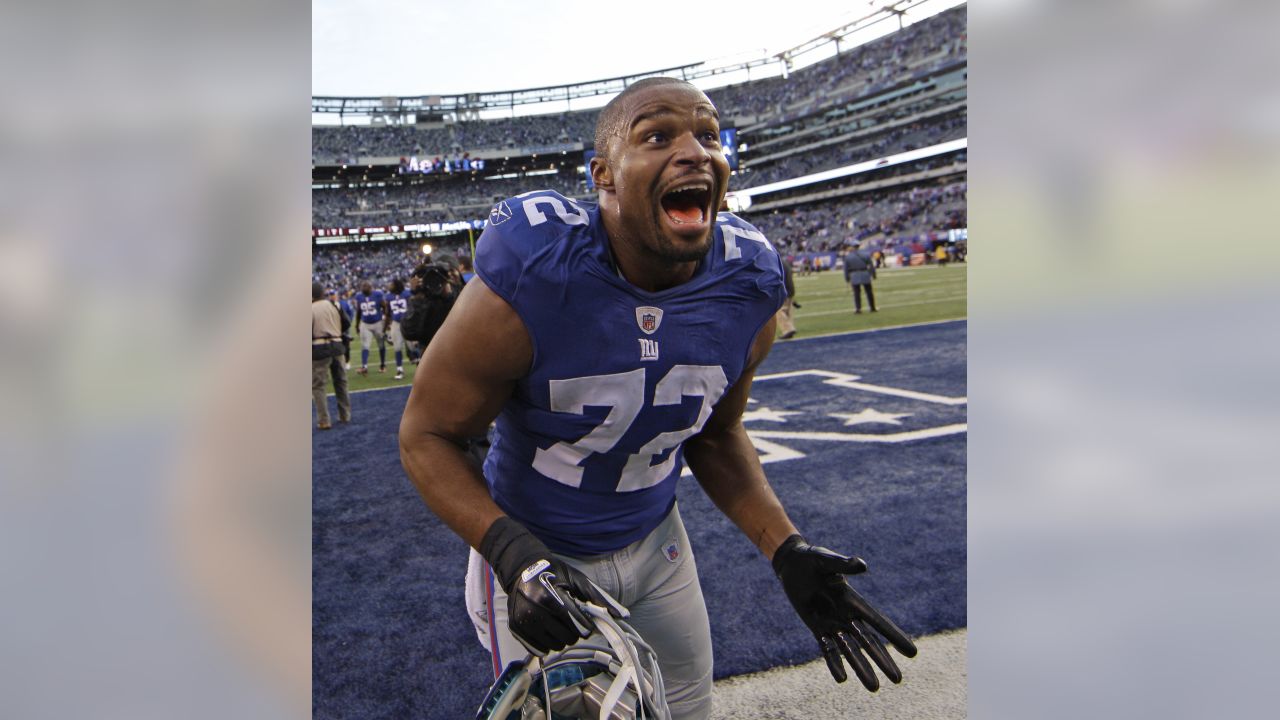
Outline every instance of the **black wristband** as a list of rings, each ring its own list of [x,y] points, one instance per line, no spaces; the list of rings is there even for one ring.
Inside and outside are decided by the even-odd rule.
[[[502,516],[491,525],[480,543],[479,551],[491,567],[504,591],[509,593],[521,571],[539,559],[551,559],[550,550],[522,525],[507,516]]]
[[[777,549],[774,554],[771,563],[773,569],[776,575],[781,575],[781,567],[785,560],[786,556],[790,554],[795,547],[805,543],[804,538],[799,534],[793,534],[786,539]]]

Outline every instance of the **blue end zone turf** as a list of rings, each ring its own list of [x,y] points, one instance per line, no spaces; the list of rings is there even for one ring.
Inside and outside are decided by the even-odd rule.
[[[914,636],[966,625],[965,546],[965,321],[778,343],[755,381],[745,423],[760,447],[770,481],[794,521],[811,542],[864,557],[871,569],[852,581],[856,589]],[[467,547],[425,507],[400,467],[396,433],[408,388],[353,395],[355,422],[313,436],[313,713],[315,718],[458,718],[472,715],[492,680],[488,659],[466,616],[463,594]],[[818,658],[816,643],[789,606],[765,559],[711,504],[690,477],[679,488],[681,510],[692,541],[711,618],[717,678]]]

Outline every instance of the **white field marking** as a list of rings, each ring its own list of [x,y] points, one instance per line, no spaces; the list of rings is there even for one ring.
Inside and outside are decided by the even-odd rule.
[[[936,290],[898,290],[891,292],[876,290],[875,293],[878,298],[882,297],[891,300],[915,301],[922,297],[927,297],[937,300],[955,299],[968,296],[966,292],[941,294]],[[850,300],[853,292],[849,291],[830,297],[826,297],[816,300],[804,298],[804,305],[812,304],[822,307],[834,304],[842,304]]]
[[[879,279],[874,282],[878,285],[884,285],[887,291],[898,291],[922,288],[934,288],[942,286],[959,286],[965,283],[955,279],[940,279],[887,281],[883,279]],[[824,290],[812,290],[804,293],[804,297],[816,297],[833,295],[842,292],[838,290],[822,289]],[[849,288],[848,283],[842,281],[839,286],[846,292]],[[797,295],[801,294],[798,287]]]
[[[897,443],[945,436],[967,432],[967,422],[925,429],[898,433],[876,434],[843,433],[833,432],[769,431],[748,430],[748,434],[755,443],[759,443],[764,439],[787,439],[877,443]]]
[[[349,390],[348,394],[354,394],[385,390],[398,389],[411,388],[412,384],[407,384],[403,385],[392,385],[374,388],[366,388],[358,390]],[[334,396],[334,394],[330,392],[329,396]]]
[[[881,283],[876,283],[873,289],[877,295],[883,294],[887,296],[914,295],[944,292],[949,288],[964,289],[951,283],[943,284],[948,287],[896,286],[886,287]],[[800,299],[806,304],[811,302],[820,304],[850,297],[852,292],[847,284],[842,290],[829,292],[797,293],[796,297]]]
[[[786,342],[788,344],[838,336],[880,332],[908,328],[936,325],[959,322],[967,322],[967,317],[928,321],[864,329],[860,329],[795,338]],[[412,383],[401,385],[392,385],[384,387],[352,390],[348,394],[353,394],[396,389],[409,388]],[[334,398],[334,393],[330,392],[326,396]],[[758,376],[753,380],[760,380],[764,376]],[[756,402],[753,398],[748,402]],[[843,310],[839,312],[848,312]]]
[[[797,459],[805,457],[805,453],[793,449],[764,439],[753,437],[751,431],[747,432],[759,454],[759,459],[762,464]],[[693,472],[686,463],[680,477],[693,477]]]
[[[887,309],[951,302],[962,299],[966,299],[968,296],[958,296],[954,297],[940,298],[935,300],[905,303],[894,303],[888,306],[877,301],[877,311],[882,311]],[[853,312],[846,308],[836,310],[812,312],[805,313],[803,311],[795,313],[797,318],[818,316]],[[909,327],[907,326],[894,326],[897,327]]]
[[[965,405],[968,397],[949,397],[903,389],[858,382],[860,376],[823,370],[802,370],[758,376],[754,378],[755,382],[761,381],[808,376],[825,377],[824,384],[845,388],[951,406]]]
[[[960,322],[967,322],[967,317],[955,318],[904,324],[872,328],[835,332],[809,336],[799,337],[786,341],[787,344],[791,344],[820,339],[848,335],[880,332],[888,330],[895,330],[907,328],[920,327]]]

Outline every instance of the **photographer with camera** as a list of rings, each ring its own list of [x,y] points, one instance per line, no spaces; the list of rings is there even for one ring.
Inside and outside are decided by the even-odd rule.
[[[404,339],[419,345],[419,353],[424,350],[444,322],[461,288],[461,280],[455,267],[443,257],[439,262],[425,262],[414,269],[409,280],[409,295],[407,307],[400,321],[400,332]]]

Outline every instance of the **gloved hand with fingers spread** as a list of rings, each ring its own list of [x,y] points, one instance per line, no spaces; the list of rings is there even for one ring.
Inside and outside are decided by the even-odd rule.
[[[848,679],[840,656],[847,661],[865,687],[874,693],[879,687],[879,681],[863,653],[871,659],[892,682],[900,683],[903,676],[880,639],[881,634],[898,652],[907,657],[914,657],[918,651],[910,638],[895,624],[875,609],[847,583],[844,576],[862,573],[868,568],[861,558],[841,555],[829,549],[808,544],[799,534],[788,537],[773,555],[772,566],[782,583],[785,593],[802,620],[815,636],[831,673],[838,683]]]
[[[577,606],[572,597],[599,605],[618,618],[628,618],[628,611],[575,568],[554,557],[548,548],[525,528],[505,515],[495,521],[483,537],[479,551],[493,569],[499,583],[507,593],[509,626],[512,634],[534,654],[540,656],[559,650],[591,634],[593,625]]]

